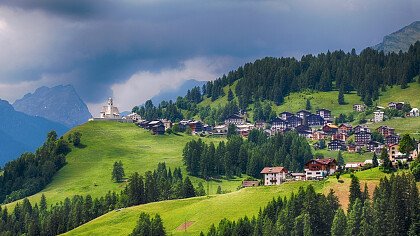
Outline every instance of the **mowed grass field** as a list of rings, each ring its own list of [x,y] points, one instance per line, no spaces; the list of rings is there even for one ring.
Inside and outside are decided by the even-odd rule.
[[[197,138],[196,136],[180,135],[166,135],[158,136],[152,135],[147,131],[132,124],[112,122],[89,122],[75,128],[71,132],[78,131],[82,133],[81,143],[86,147],[82,148],[73,148],[67,157],[67,164],[60,170],[56,174],[53,178],[52,182],[41,192],[29,197],[29,200],[34,203],[39,202],[42,194],[45,194],[48,204],[54,204],[74,195],[85,195],[90,194],[93,198],[103,196],[109,191],[113,191],[120,192],[124,187],[126,183],[116,183],[110,179],[114,162],[121,160],[124,166],[126,177],[129,177],[132,173],[137,172],[143,175],[146,171],[156,169],[159,162],[165,162],[172,170],[176,167],[181,167],[185,176],[186,172],[182,159],[182,151],[186,143],[191,140]],[[210,193],[215,193],[219,184],[225,191],[235,191],[241,183],[241,179],[234,179],[229,181],[223,180],[219,182],[213,181],[209,182]],[[210,138],[203,138],[207,142],[218,142],[222,139]],[[196,187],[199,181],[204,182],[202,179],[191,177],[193,183]],[[14,206],[15,202],[7,205],[9,207]]]
[[[132,207],[111,212],[77,228],[64,235],[127,235],[132,231],[141,212],[146,212],[153,215],[159,213],[163,219],[164,225],[168,235],[198,235],[201,231],[207,232],[211,224],[217,224],[224,218],[234,220],[244,216],[252,217],[258,213],[259,209],[265,207],[268,202],[274,198],[289,196],[292,192],[296,193],[301,186],[305,187],[312,184],[317,192],[328,194],[331,188],[333,189],[343,208],[347,210],[350,181],[350,175],[346,174],[339,178],[345,182],[341,183],[334,177],[321,181],[299,181],[286,183],[279,186],[266,186],[242,189],[232,193],[187,199],[175,200],[153,203]],[[355,173],[359,179],[362,187],[362,189],[367,182],[370,195],[372,196],[374,188],[379,183],[380,179],[388,175],[382,172],[377,168]],[[192,222],[192,225],[185,230],[176,229],[185,222]]]
[[[420,117],[408,117],[404,118],[395,118],[381,122],[377,123],[373,123],[369,125],[371,129],[375,129],[382,125],[391,126],[389,127],[395,128],[395,132],[400,134],[401,135],[406,134],[410,134],[411,137],[415,137],[416,139],[420,139]]]

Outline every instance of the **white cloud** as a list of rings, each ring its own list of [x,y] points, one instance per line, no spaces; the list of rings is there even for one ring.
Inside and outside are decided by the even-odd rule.
[[[144,71],[139,71],[134,74],[125,82],[113,84],[111,87],[115,105],[118,106],[120,111],[129,111],[136,105],[142,104],[147,100],[163,91],[177,88],[186,80],[193,79],[201,81],[206,81],[215,79],[219,76],[221,71],[225,71],[228,66],[232,63],[232,59],[226,57],[208,58],[199,57],[187,60],[181,63],[181,65],[177,68],[164,69],[158,72]],[[88,104],[89,110],[92,112],[93,116],[97,116],[101,106],[106,102],[101,103],[92,104]]]

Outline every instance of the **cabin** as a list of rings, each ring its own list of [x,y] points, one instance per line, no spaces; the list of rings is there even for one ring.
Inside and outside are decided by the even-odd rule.
[[[365,131],[361,131],[359,132],[354,134],[355,138],[355,143],[358,145],[362,145],[362,146],[368,143],[372,140],[372,134],[369,132]]]
[[[244,180],[243,182],[242,180],[242,186],[243,188],[248,187],[255,187],[259,186],[259,181]]]
[[[326,133],[332,135],[330,134],[334,134],[338,132],[338,127],[335,125],[331,124],[327,124],[322,127],[322,131]]]
[[[374,115],[373,122],[377,123],[378,122],[382,122],[384,119],[384,112],[382,111],[375,111],[374,113],[373,111]]]
[[[357,112],[361,112],[365,111],[366,107],[364,104],[354,104],[353,106],[353,110]]]
[[[281,119],[286,120],[291,117],[295,115],[294,114],[286,111],[281,113],[279,114],[281,115],[279,115]]]
[[[227,125],[232,124],[237,125],[241,125],[245,123],[245,122],[244,118],[238,115],[235,114],[230,116],[225,120],[225,124]]]
[[[385,137],[387,137],[389,135],[394,135],[395,133],[395,129],[388,126],[381,126],[377,128],[376,131],[381,134]]]
[[[391,134],[393,135],[390,135],[386,136],[384,142],[385,140],[385,144],[389,146],[390,145],[394,144],[398,144],[400,140],[400,137],[397,135]]]
[[[343,141],[343,142],[347,141],[348,136],[349,138],[348,134],[344,133],[335,133],[337,134],[333,134],[331,138],[332,140],[336,140]]]
[[[354,133],[357,133],[363,131],[370,132],[370,129],[366,126],[358,125],[354,128],[353,132],[354,130]]]
[[[141,120],[141,116],[139,114],[135,113],[132,113],[128,115],[127,114],[126,119],[134,120],[132,121],[135,122],[136,122]]]
[[[200,121],[191,121],[189,124],[189,126],[191,129],[193,133],[199,133],[203,131],[203,123]]]
[[[246,123],[248,124],[238,125],[236,126],[236,130],[241,136],[246,137],[248,136],[250,131],[256,127],[252,124]]]
[[[152,121],[148,123],[148,128],[154,136],[155,135],[163,135],[165,132],[165,128],[164,124],[161,121],[157,120],[159,121]]]
[[[299,117],[295,116],[292,116],[287,119],[287,121],[289,126],[287,127],[294,128],[298,126],[303,124],[303,119]]]
[[[401,110],[402,110],[405,104],[404,102],[389,102],[388,104],[388,108],[392,109]]]
[[[346,150],[346,145],[344,141],[338,140],[334,140],[332,141],[327,144],[328,148],[328,150],[335,151],[344,150],[342,151]]]
[[[371,141],[366,144],[367,151],[371,152],[375,152],[377,149],[381,150],[383,146],[382,144],[376,141]]]
[[[300,136],[307,138],[312,138],[312,131],[310,127],[305,125],[300,125],[296,127],[295,128],[295,129],[299,135]]]
[[[323,117],[319,115],[311,114],[306,117],[306,124],[309,126],[320,126],[324,125],[325,121]]]
[[[331,111],[327,109],[318,109],[316,112],[316,114],[320,116],[324,119],[329,120],[331,117]]]
[[[286,176],[287,178],[288,171],[286,168],[282,167],[265,167],[260,173],[264,175],[264,185],[268,186],[271,185],[279,185],[284,182],[286,181]]]
[[[343,133],[348,134],[352,132],[352,125],[344,123],[338,126],[338,131],[339,133]]]
[[[161,121],[165,127],[165,131],[166,130],[170,128],[172,128],[172,122],[169,120],[165,119],[161,119]]]
[[[314,140],[318,140],[325,139],[327,135],[326,134],[325,132],[321,131],[314,131],[312,135],[312,139]]]
[[[286,121],[277,117],[272,120],[271,119],[270,125],[271,123],[271,129],[274,130],[282,130],[286,129],[289,125],[290,124]]]
[[[307,181],[308,180],[313,180],[322,179],[328,176],[329,175],[334,174],[337,169],[337,163],[335,159],[329,158],[325,158],[327,159],[314,159],[307,162],[304,166]]]
[[[306,180],[306,174],[304,173],[292,173],[289,175],[293,178],[291,179],[298,181],[302,181]]]
[[[223,134],[221,135],[227,134],[228,130],[228,126],[226,125],[217,125],[219,126],[215,126],[213,129],[213,134]]]
[[[358,146],[354,144],[348,144],[347,147],[347,151],[350,153],[355,153],[360,151],[360,146]]]
[[[297,112],[296,115],[296,116],[301,118],[303,119],[311,114],[312,113],[306,110],[301,110]]]

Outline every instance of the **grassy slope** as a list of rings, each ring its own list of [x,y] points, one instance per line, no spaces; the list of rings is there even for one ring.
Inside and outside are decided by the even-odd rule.
[[[67,165],[62,168],[54,177],[52,182],[43,191],[28,198],[33,202],[39,202],[41,194],[45,194],[49,204],[61,201],[76,194],[83,195],[89,194],[94,197],[103,196],[109,191],[119,191],[124,187],[124,183],[114,183],[111,179],[111,175],[113,163],[120,160],[123,162],[126,175],[127,176],[134,172],[138,172],[143,175],[146,171],[156,169],[159,162],[165,162],[172,170],[176,167],[182,167],[182,150],[186,143],[196,136],[177,136],[173,135],[155,136],[133,124],[127,124],[112,122],[90,122],[73,129],[82,133],[82,144],[87,146],[84,148],[73,148],[72,152],[67,156]],[[241,180],[237,179],[233,181],[210,182],[210,192],[215,193],[218,185],[221,185],[223,190],[234,191],[240,185]],[[203,180],[196,178],[191,178],[194,184]],[[218,142],[220,139],[203,139],[206,141],[211,141]],[[8,205],[13,206],[15,202]],[[184,166],[183,170],[185,174]]]
[[[375,129],[382,125],[386,125],[395,128],[396,133],[403,134],[409,134],[413,137],[417,138],[418,140],[420,137],[420,117],[409,117],[407,118],[392,118],[394,119],[383,121],[385,122],[375,123],[374,123],[369,126],[373,129]]]
[[[346,208],[348,204],[348,198],[350,182],[350,175],[344,175],[340,178],[345,182],[340,184],[334,177],[324,181],[306,181],[287,183],[280,186],[249,188],[228,194],[188,199],[168,201],[143,205],[124,209],[118,212],[114,211],[85,224],[68,233],[67,235],[126,235],[130,233],[134,227],[140,212],[144,211],[152,214],[159,213],[162,217],[167,233],[173,235],[198,235],[200,231],[206,232],[212,223],[217,224],[221,219],[226,218],[233,220],[246,215],[250,217],[257,214],[260,207],[264,207],[273,197],[284,196],[288,196],[292,192],[296,192],[300,186],[306,186],[311,183],[318,192],[327,194],[332,188],[338,197],[342,206]],[[375,186],[379,183],[379,179],[386,175],[376,168],[369,170],[356,173],[360,180],[362,186],[367,183],[371,196]],[[194,221],[194,223],[186,232],[175,229],[185,221]]]

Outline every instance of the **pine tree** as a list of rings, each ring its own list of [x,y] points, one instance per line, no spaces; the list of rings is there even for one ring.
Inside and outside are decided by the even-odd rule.
[[[351,175],[350,193],[349,196],[349,210],[350,210],[354,202],[358,199],[361,201],[362,198],[362,194],[360,188],[360,184],[358,179],[355,175]]]
[[[159,214],[156,214],[154,218],[151,221],[151,230],[150,235],[153,236],[164,236],[166,235],[165,230],[163,224],[163,222]]]
[[[231,89],[229,87],[228,96],[228,100],[229,102],[233,100],[234,99],[234,95]]]
[[[125,175],[123,166],[122,161],[118,161],[120,162],[115,162],[113,166],[112,179],[113,180],[115,180],[117,182],[121,182],[123,179]]]
[[[344,212],[343,209],[339,208],[336,213],[331,227],[331,236],[345,236],[346,234],[347,220]]]
[[[312,109],[311,103],[309,99],[306,99],[306,104],[305,109],[309,111]]]
[[[40,210],[41,214],[45,214],[47,210],[47,203],[46,198],[44,194],[42,194],[40,202]]]
[[[338,165],[341,167],[342,167],[346,164],[345,163],[341,150],[338,152],[337,161]]]
[[[345,105],[344,92],[344,91],[341,87],[338,94],[338,104],[343,105]]]
[[[387,148],[383,148],[381,152],[381,154],[380,158],[382,161],[382,168],[383,170],[388,172],[389,171],[392,169],[392,164],[389,158],[388,153],[386,149]]]
[[[364,201],[363,209],[362,218],[360,226],[360,235],[365,236],[372,236],[374,232],[373,231],[373,225],[372,227],[373,221],[372,223],[373,214],[369,199],[368,199]]]
[[[183,190],[184,198],[196,197],[194,196],[196,196],[194,188],[189,178],[190,177],[186,177],[184,182],[183,185]]]
[[[376,152],[374,152],[372,160],[372,165],[373,167],[377,167],[379,165],[377,157]]]
[[[361,223],[362,215],[362,203],[358,197],[354,202],[354,204],[348,209],[350,210],[348,215],[347,226],[347,235],[359,235]]]

